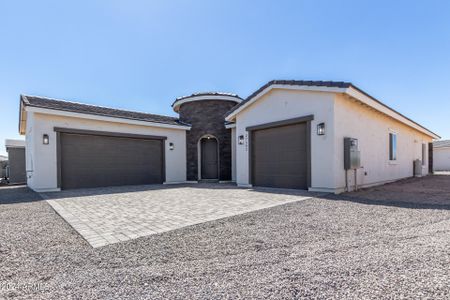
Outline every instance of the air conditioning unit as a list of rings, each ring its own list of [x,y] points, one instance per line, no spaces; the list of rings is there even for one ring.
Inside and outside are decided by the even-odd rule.
[[[415,161],[414,159],[414,177],[421,177],[423,176],[422,171],[422,161],[420,159],[416,159]]]

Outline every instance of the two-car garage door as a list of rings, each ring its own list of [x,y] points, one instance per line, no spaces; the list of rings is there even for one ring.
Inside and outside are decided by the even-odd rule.
[[[85,134],[61,132],[59,137],[60,177],[60,185],[62,189],[83,188],[125,185],[149,184],[162,183],[164,180],[164,140],[160,139],[108,136],[103,135]]]
[[[282,188],[304,189],[308,189],[308,130],[308,123],[301,123],[251,130],[251,181],[254,186],[258,186]]]

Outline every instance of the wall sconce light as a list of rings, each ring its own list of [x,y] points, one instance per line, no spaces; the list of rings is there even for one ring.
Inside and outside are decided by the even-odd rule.
[[[171,141],[169,144],[169,150],[174,150],[174,145]]]
[[[44,134],[43,137],[43,143],[44,145],[48,145],[49,143],[49,138],[48,134]]]
[[[317,135],[325,135],[325,123],[321,123],[317,125]]]
[[[244,143],[244,135],[240,135],[238,138],[238,143],[239,145],[243,145]]]

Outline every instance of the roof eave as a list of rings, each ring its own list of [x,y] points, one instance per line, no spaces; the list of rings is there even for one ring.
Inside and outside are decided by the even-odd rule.
[[[19,114],[19,122],[18,126],[19,134],[24,135],[26,132],[26,117],[25,106],[27,102],[29,104],[28,99],[26,99],[26,96],[22,95],[20,95]]]
[[[317,86],[299,85],[277,84],[273,84],[270,82],[246,99],[244,104],[226,115],[225,120],[231,122],[235,121],[236,114],[238,114],[267,93],[274,89],[285,89],[294,90],[311,91],[328,92],[346,94],[362,102],[363,102],[377,110],[383,112],[382,107],[393,113],[392,114],[384,113],[410,127],[420,131],[434,139],[439,139],[442,137],[431,131],[388,106],[355,86],[351,84],[347,87],[337,87]],[[367,100],[373,101],[376,105],[367,102]]]
[[[182,104],[197,101],[213,100],[226,101],[230,101],[234,102],[238,104],[243,101],[243,99],[237,96],[225,95],[210,95],[204,94],[206,95],[197,95],[193,96],[185,97],[178,99],[173,102],[172,107],[175,112],[179,112],[179,109]]]
[[[130,124],[138,123],[142,125],[174,129],[186,130],[190,130],[191,126],[186,124],[186,125],[180,123],[176,124],[173,124],[161,122],[144,120],[143,119],[129,118],[105,115],[92,113],[78,112],[60,109],[55,109],[30,105],[27,105],[30,111],[39,113],[43,113],[53,115],[63,115],[76,117],[83,118],[103,120],[109,120],[121,123]]]
[[[229,123],[224,125],[226,129],[231,129],[236,128],[236,123]]]
[[[395,119],[400,122],[433,138],[434,139],[440,139],[441,137],[435,133],[423,126],[400,113],[387,105],[353,85],[346,89],[345,94],[358,100],[363,103],[388,116]],[[370,103],[371,100],[374,103]]]

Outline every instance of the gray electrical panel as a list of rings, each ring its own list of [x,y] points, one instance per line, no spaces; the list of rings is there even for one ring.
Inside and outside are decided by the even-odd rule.
[[[356,169],[360,168],[360,152],[358,148],[358,140],[353,138],[344,138],[344,169],[347,170]]]

